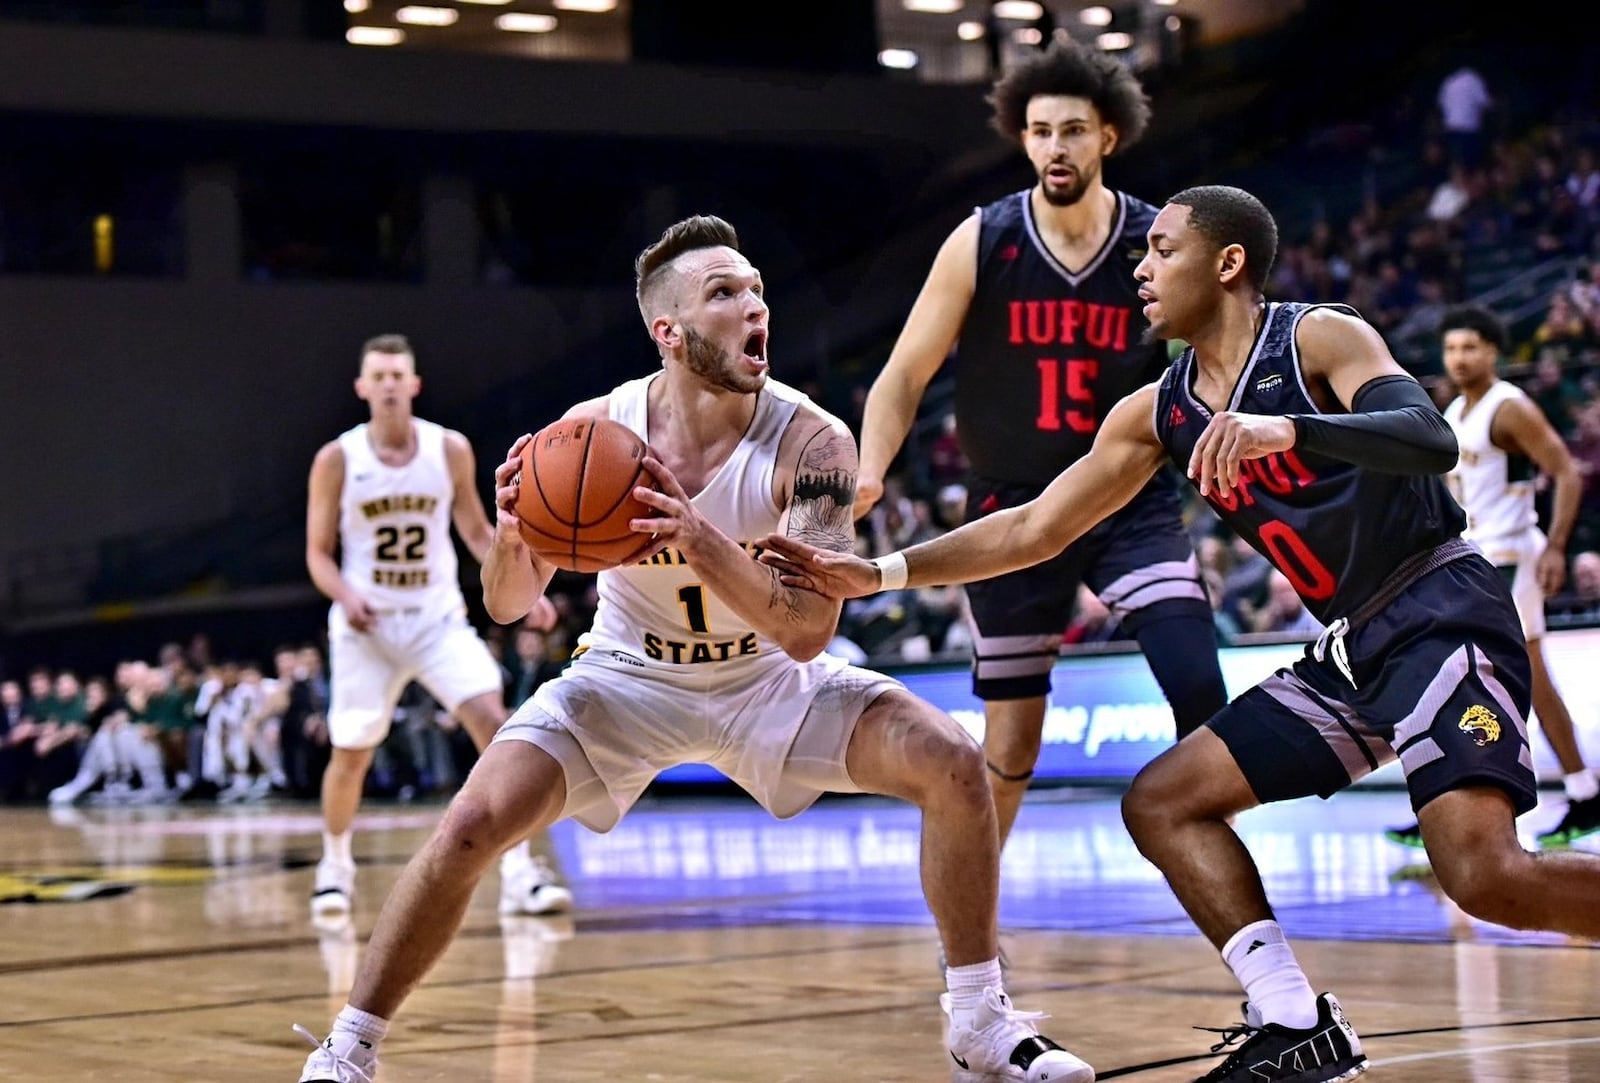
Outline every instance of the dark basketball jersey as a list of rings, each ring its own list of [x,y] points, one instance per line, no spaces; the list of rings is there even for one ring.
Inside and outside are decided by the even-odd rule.
[[[1081,271],[1073,274],[1046,247],[1033,219],[1029,191],[1022,191],[982,207],[975,292],[954,356],[955,406],[960,444],[975,474],[998,481],[1042,486],[1087,452],[1106,414],[1121,398],[1159,378],[1169,359],[1164,344],[1139,345],[1146,325],[1132,272],[1144,253],[1146,234],[1157,208],[1118,191],[1113,225],[1105,245]]]
[[[1207,500],[1226,524],[1270,560],[1291,582],[1311,612],[1322,622],[1354,614],[1404,559],[1458,536],[1465,526],[1465,515],[1450,496],[1442,476],[1409,476],[1385,474],[1298,449],[1242,462],[1239,488],[1209,493]],[[1264,324],[1227,406],[1230,411],[1266,415],[1321,413],[1304,385],[1294,338],[1296,324],[1313,305],[1301,303],[1269,303]],[[1193,448],[1213,415],[1194,393],[1193,349],[1174,360],[1160,384],[1154,420],[1158,436],[1179,470],[1186,470]],[[1354,315],[1347,305],[1326,306]]]

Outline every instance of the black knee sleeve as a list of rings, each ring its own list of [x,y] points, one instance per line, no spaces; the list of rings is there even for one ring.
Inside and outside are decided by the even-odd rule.
[[[1217,635],[1211,611],[1206,603],[1193,599],[1173,599],[1138,610],[1124,621],[1124,627],[1135,636],[1151,670],[1173,710],[1178,740],[1202,726],[1229,701],[1217,654]]]

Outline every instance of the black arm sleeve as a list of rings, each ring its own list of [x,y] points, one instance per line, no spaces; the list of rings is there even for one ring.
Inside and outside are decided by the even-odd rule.
[[[1419,382],[1400,374],[1374,378],[1360,387],[1352,400],[1352,413],[1341,415],[1304,414],[1290,415],[1296,429],[1296,446],[1378,472],[1403,475],[1444,474],[1455,466],[1460,450],[1452,429]]]

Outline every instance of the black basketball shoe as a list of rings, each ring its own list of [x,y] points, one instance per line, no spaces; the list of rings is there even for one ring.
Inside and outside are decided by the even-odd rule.
[[[1566,814],[1560,823],[1551,830],[1538,835],[1538,840],[1542,848],[1555,848],[1564,847],[1581,838],[1600,831],[1600,795],[1586,800],[1570,802]]]
[[[1220,1065],[1194,1083],[1336,1083],[1351,1080],[1366,1071],[1368,1063],[1358,1038],[1333,994],[1325,993],[1318,997],[1318,1019],[1310,1029],[1296,1029],[1270,1022],[1258,1027],[1246,1022],[1222,1032],[1224,1038],[1212,1050],[1219,1053],[1241,1039],[1243,1043]]]
[[[1408,826],[1388,829],[1384,831],[1385,838],[1396,844],[1416,849],[1425,849],[1425,844],[1421,832],[1419,824],[1414,822]]]

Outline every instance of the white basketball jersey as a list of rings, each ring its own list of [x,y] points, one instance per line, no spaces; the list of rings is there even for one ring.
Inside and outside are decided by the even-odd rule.
[[[702,583],[680,552],[670,547],[648,561],[598,573],[598,609],[591,629],[580,638],[581,647],[625,654],[652,666],[681,671],[682,680],[700,682],[713,672],[778,656],[787,657],[777,644],[754,631]],[[777,530],[782,509],[773,504],[773,477],[781,436],[806,395],[770,378],[759,394],[754,418],[743,439],[692,503],[710,521],[753,554],[755,541]],[[609,416],[627,426],[648,443],[647,390],[656,374],[621,385],[611,392]]]
[[[1457,436],[1460,452],[1458,462],[1446,479],[1452,493],[1467,513],[1468,524],[1463,536],[1478,545],[1493,564],[1511,564],[1529,558],[1529,550],[1541,540],[1537,519],[1532,463],[1523,457],[1510,455],[1492,442],[1491,425],[1498,408],[1508,400],[1527,397],[1520,387],[1508,381],[1497,380],[1467,413],[1464,397],[1459,396],[1448,404],[1443,414]]]
[[[458,562],[451,533],[454,486],[445,452],[443,427],[421,419],[412,419],[417,447],[412,460],[401,466],[385,466],[372,447],[365,422],[339,435],[344,458],[344,475],[340,516],[341,566],[345,577],[375,608],[444,611],[464,604],[458,577]]]

